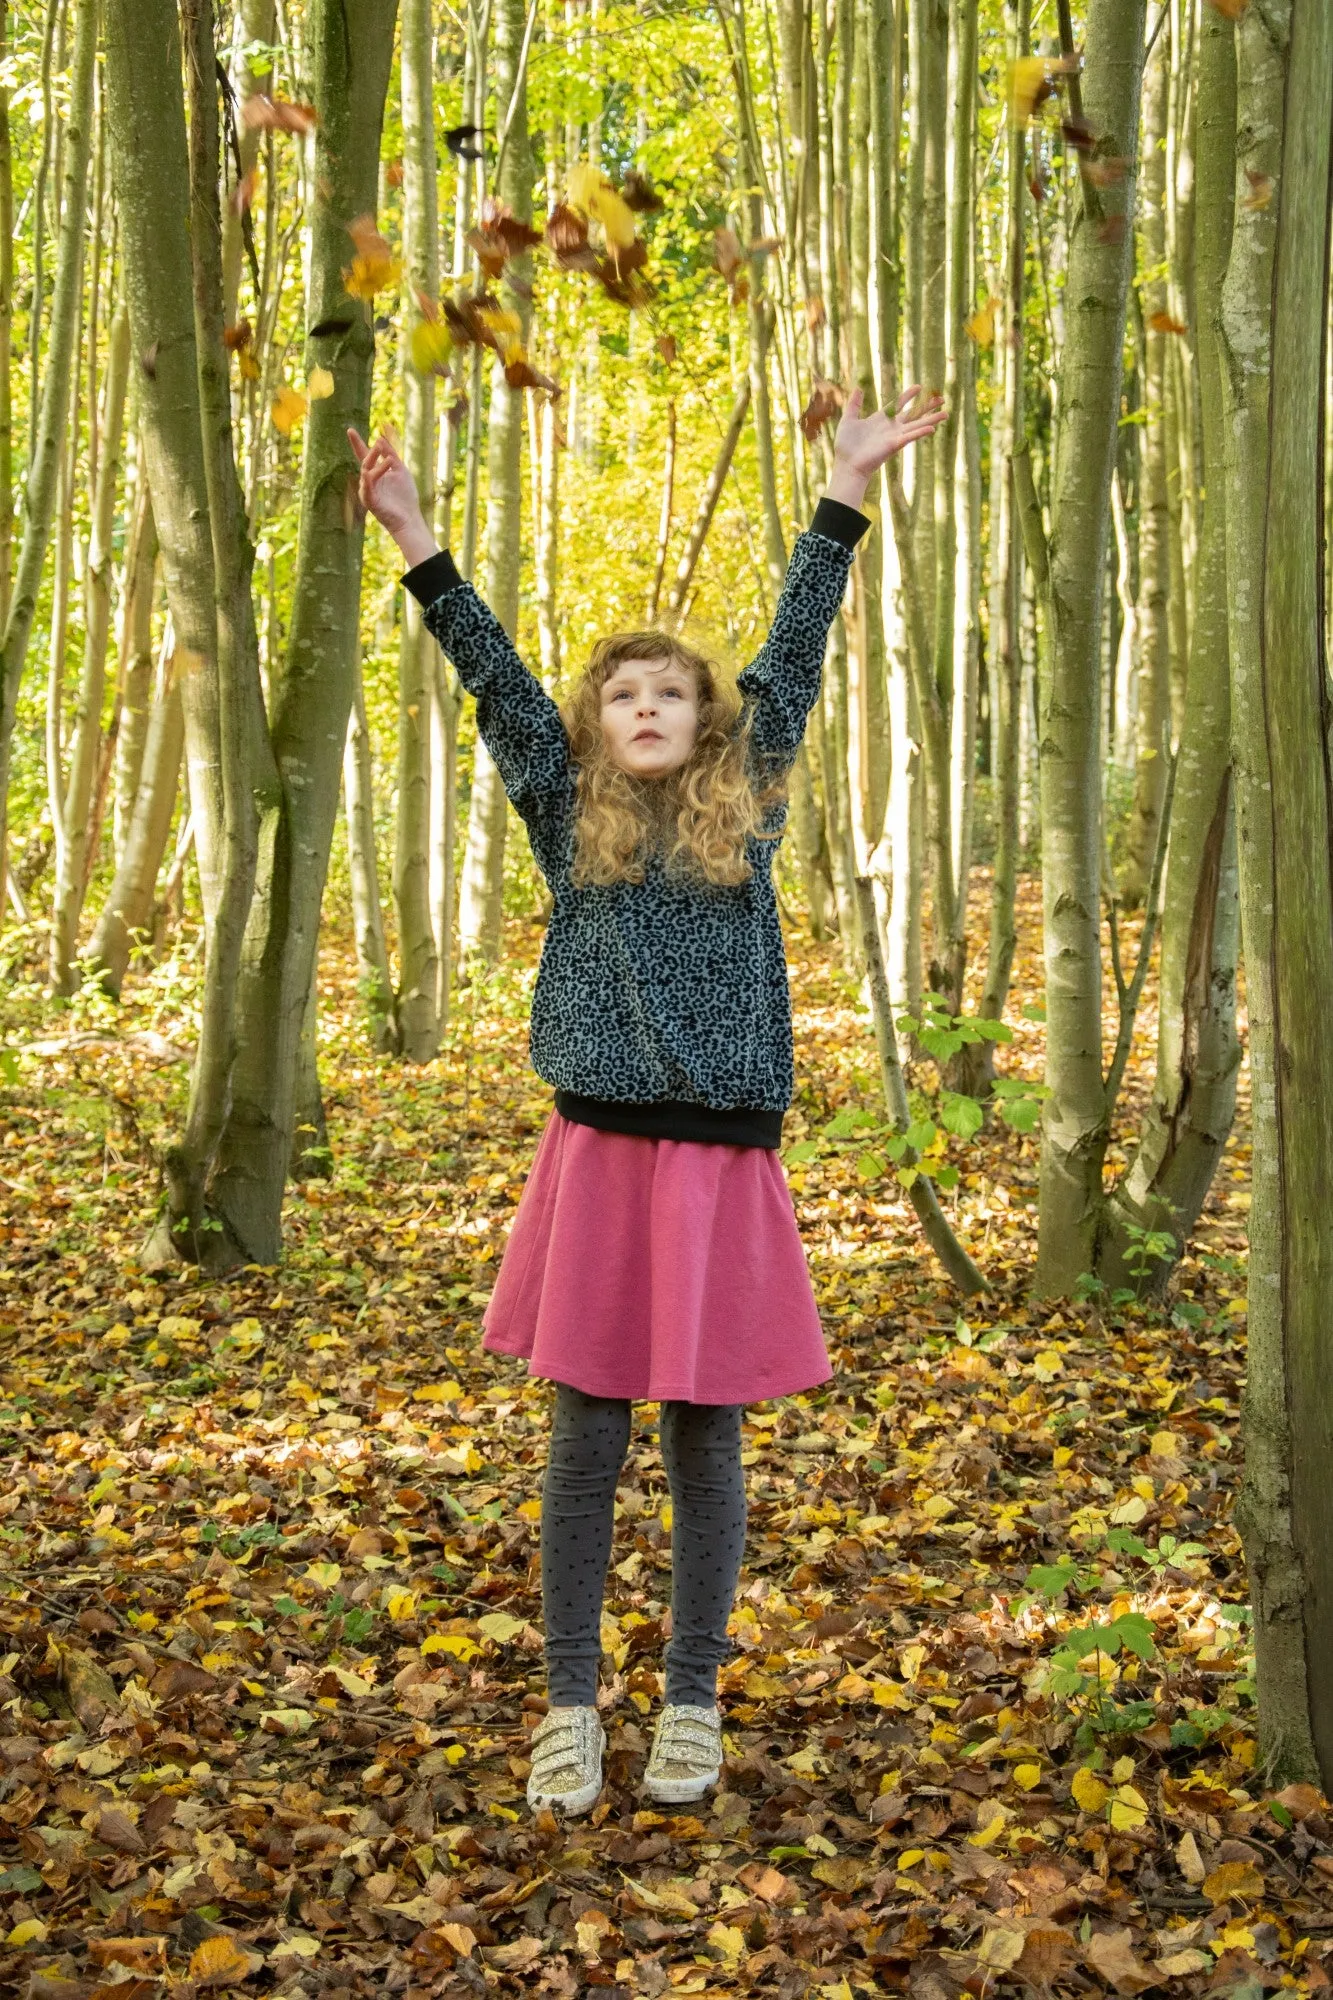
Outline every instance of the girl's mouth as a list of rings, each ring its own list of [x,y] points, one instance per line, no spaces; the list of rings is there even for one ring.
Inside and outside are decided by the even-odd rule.
[[[636,742],[647,740],[662,740],[660,733],[654,730],[649,729],[637,732],[632,740]]]

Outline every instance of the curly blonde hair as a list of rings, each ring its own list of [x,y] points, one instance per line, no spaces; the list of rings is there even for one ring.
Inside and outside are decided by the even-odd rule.
[[[771,808],[786,797],[785,773],[756,784],[750,772],[750,720],[735,689],[708,658],[674,636],[654,629],[612,634],[596,642],[584,672],[561,710],[577,769],[577,810],[572,881],[575,887],[642,881],[650,855],[661,846],[667,868],[721,887],[742,884],[753,873],[746,849],[746,838],[777,839],[780,832],[766,823]],[[661,778],[643,780],[623,770],[610,756],[601,719],[601,688],[620,666],[629,661],[676,663],[695,677],[699,725],[692,753],[683,766]]]

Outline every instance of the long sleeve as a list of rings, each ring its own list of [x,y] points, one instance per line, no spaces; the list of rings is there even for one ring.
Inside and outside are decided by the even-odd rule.
[[[841,604],[854,550],[871,523],[860,511],[825,496],[818,503],[812,524],[795,542],[773,624],[762,650],[738,678],[738,688],[752,714],[752,740],[757,756],[766,763],[785,768],[794,759],[819,690],[828,632]]]
[[[558,707],[521,660],[506,631],[474,589],[461,578],[449,553],[442,550],[408,572],[401,581],[422,606],[423,622],[457,670],[462,686],[476,698],[478,730],[496,765],[507,794],[527,825],[537,860],[548,877],[554,861],[554,845],[570,804],[572,779],[568,738]]]

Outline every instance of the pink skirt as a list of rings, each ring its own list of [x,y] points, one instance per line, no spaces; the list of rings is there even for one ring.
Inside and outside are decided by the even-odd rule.
[[[827,1381],[831,1373],[790,1193],[776,1150],[608,1133],[553,1114],[541,1138],[511,1229],[495,1287],[484,1316],[484,1348],[527,1358],[532,1373],[605,1398],[739,1405],[793,1394]]]

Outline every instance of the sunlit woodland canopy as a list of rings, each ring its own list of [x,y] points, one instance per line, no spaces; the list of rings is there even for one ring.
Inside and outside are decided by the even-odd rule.
[[[1325,0],[50,0],[0,0],[0,1380],[15,1582],[0,1581],[1,1820],[21,1843],[0,1931],[40,2000],[175,1983],[256,1990],[830,1992],[1319,1991],[1333,1852],[1333,1417],[1326,1196],[1333,1150],[1333,770],[1328,753],[1329,244],[1333,15]],[[870,410],[942,395],[948,421],[876,479],[775,862],[799,1052],[782,1153],[838,1373],[828,1393],[746,1418],[755,1496],[727,1781],[711,1821],[642,1813],[627,1785],[638,1722],[612,1744],[612,1800],[581,1846],[517,1822],[537,1574],[532,1534],[540,1385],[480,1354],[479,1318],[551,1093],[526,1067],[527,1016],[550,899],[454,668],[426,633],[391,538],[363,514],[348,427],[397,439],[435,533],[560,702],[608,632],[676,632],[734,677],[760,649],[854,387]],[[606,1642],[623,1696],[644,1715],[667,1593],[659,1474],[637,1459]]]

